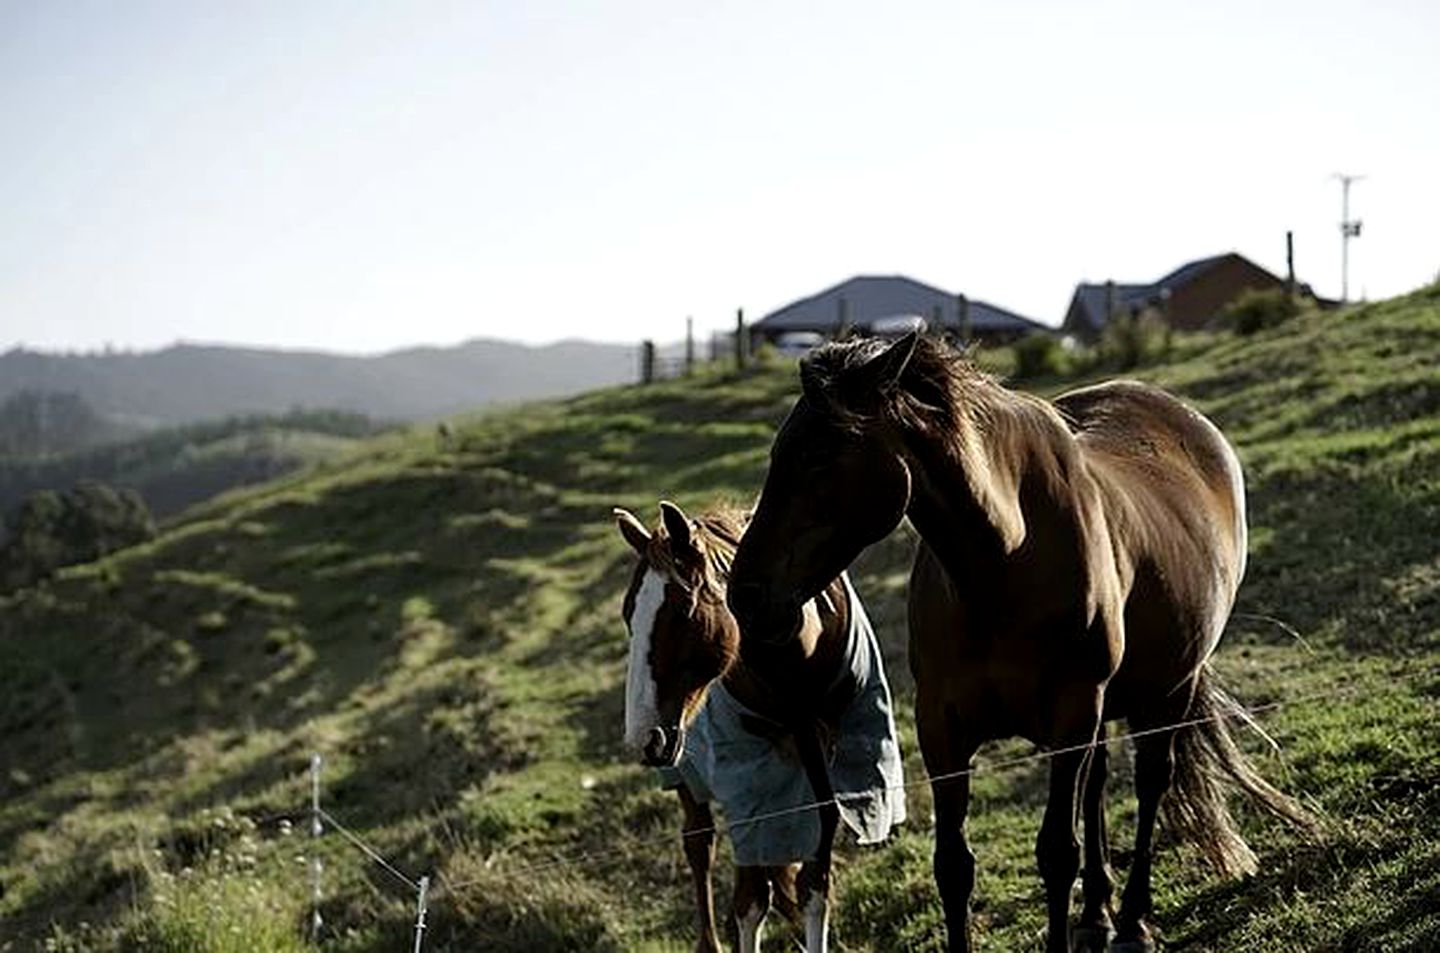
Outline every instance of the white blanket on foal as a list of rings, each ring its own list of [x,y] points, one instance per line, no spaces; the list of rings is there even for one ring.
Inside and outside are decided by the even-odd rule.
[[[819,842],[819,812],[808,808],[817,798],[802,768],[792,734],[783,726],[746,708],[717,682],[687,734],[679,769],[666,773],[672,787],[681,780],[698,800],[716,802],[726,817],[737,865],[781,865],[813,858]],[[829,774],[842,819],[863,844],[882,842],[906,815],[903,770],[890,693],[877,640],[861,602],[846,577],[851,623],[845,662],[831,690],[853,693],[837,723],[827,751]]]

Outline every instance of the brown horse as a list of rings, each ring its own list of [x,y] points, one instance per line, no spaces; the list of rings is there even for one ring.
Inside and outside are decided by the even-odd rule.
[[[888,693],[863,692],[847,678],[857,651],[852,633],[864,614],[845,578],[834,578],[803,608],[795,665],[782,689],[763,681],[739,659],[740,633],[724,601],[730,563],[748,514],[715,509],[692,521],[674,504],[661,503],[661,522],[652,533],[624,509],[614,512],[620,532],[639,557],[622,609],[631,636],[626,705],[626,739],[648,765],[672,769],[685,815],[682,839],[694,878],[699,919],[699,950],[719,950],[710,877],[715,827],[709,797],[725,806],[738,865],[732,909],[742,950],[758,950],[763,921],[772,901],[793,924],[803,919],[807,951],[826,949],[830,855],[839,819],[865,834],[850,812],[852,791],[875,818],[898,792],[866,793],[875,780],[866,774],[863,785],[848,784],[845,737],[863,700],[878,706],[893,740]],[[773,816],[775,807],[809,806],[819,800],[819,808]],[[861,655],[873,648],[873,633],[863,624],[870,645],[860,647]],[[815,850],[803,866],[789,862],[808,853]],[[893,763],[898,773],[898,748],[892,749]],[[822,747],[821,732],[833,743]]]
[[[1223,872],[1253,871],[1256,861],[1231,821],[1219,777],[1225,776],[1274,814],[1303,823],[1304,812],[1255,773],[1238,751],[1222,719],[1239,708],[1221,691],[1208,661],[1224,629],[1246,562],[1246,531],[1242,471],[1232,447],[1209,421],[1159,389],[1136,382],[1114,382],[1071,392],[1051,403],[1004,389],[943,343],[910,335],[889,346],[875,340],[829,345],[801,363],[802,396],[777,434],[762,495],[733,564],[729,601],[745,636],[743,653],[769,654],[794,631],[800,605],[869,545],[890,533],[907,513],[922,538],[910,586],[910,654],[920,746],[933,783],[936,831],[934,870],[952,948],[969,949],[968,918],[976,865],[965,836],[971,758],[984,741],[1018,735],[1053,750],[1048,800],[1035,850],[1047,898],[1049,950],[1070,950],[1070,895],[1082,860],[1077,821],[1084,813],[1084,909],[1073,938],[1086,948],[1102,947],[1113,931],[1116,949],[1153,949],[1148,919],[1154,824],[1165,792],[1167,818]],[[1107,758],[1102,722],[1120,717],[1141,734],[1136,740],[1137,831],[1132,869],[1114,921],[1102,802]]]

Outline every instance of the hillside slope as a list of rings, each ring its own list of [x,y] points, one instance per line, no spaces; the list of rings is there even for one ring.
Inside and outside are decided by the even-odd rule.
[[[423,430],[375,439],[366,454],[201,505],[155,543],[73,571],[0,607],[0,949],[301,949],[310,889],[304,854],[311,751],[324,753],[324,804],[409,875],[439,874],[426,950],[689,949],[691,915],[674,802],[619,750],[625,642],[618,611],[631,560],[608,515],[617,503],[651,517],[661,496],[698,508],[719,496],[748,500],[762,481],[770,437],[797,390],[793,368],[781,365],[740,378],[717,376],[605,391],[474,420],[448,449]],[[1265,772],[1327,816],[1324,833],[1307,841],[1241,812],[1263,872],[1243,884],[1214,880],[1185,849],[1167,846],[1156,870],[1157,914],[1173,950],[1432,949],[1440,944],[1440,389],[1440,289],[1299,320],[1249,339],[1222,339],[1185,362],[1142,373],[1194,400],[1237,440],[1249,474],[1252,548],[1249,576],[1218,664],[1244,702],[1280,705],[1262,717],[1283,758],[1247,738]],[[838,949],[942,949],[940,917],[929,874],[928,796],[922,782],[910,790],[912,822],[890,846],[841,851],[834,925]],[[1040,766],[977,774],[971,832],[981,863],[975,922],[985,950],[1033,947],[1044,916],[1031,853],[1046,783]],[[333,832],[323,838],[326,949],[395,949],[408,943],[414,895]],[[862,556],[854,574],[887,649],[911,780],[920,782],[904,662],[904,587],[914,540],[906,527]],[[1134,813],[1123,767],[1112,785],[1113,836],[1122,848]],[[982,751],[984,761],[1026,749],[1011,743]]]

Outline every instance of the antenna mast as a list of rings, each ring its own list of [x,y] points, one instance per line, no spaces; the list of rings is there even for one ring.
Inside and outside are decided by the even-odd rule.
[[[1351,183],[1364,179],[1364,175],[1337,173],[1333,176],[1341,181],[1342,187],[1342,219],[1340,223],[1340,229],[1342,237],[1342,290],[1341,299],[1342,303],[1348,302],[1348,245],[1351,238],[1357,238],[1361,236],[1362,223],[1359,219],[1351,220],[1349,213],[1349,196]]]

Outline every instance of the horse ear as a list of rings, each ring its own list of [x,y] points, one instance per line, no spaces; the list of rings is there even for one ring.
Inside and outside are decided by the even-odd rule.
[[[668,501],[661,501],[659,505],[663,524],[669,535],[672,552],[692,554],[696,552],[689,519],[682,509],[675,504]]]
[[[911,331],[899,339],[874,358],[864,364],[861,369],[862,385],[865,390],[884,392],[898,385],[899,380],[914,353],[919,340],[919,331]]]
[[[620,532],[626,541],[637,554],[644,555],[651,541],[650,534],[641,522],[627,510],[618,507],[613,510],[613,514]]]

